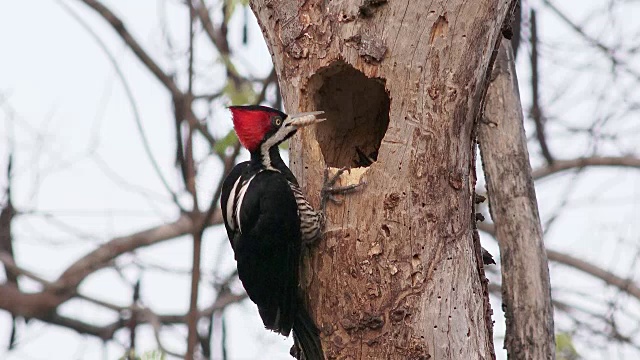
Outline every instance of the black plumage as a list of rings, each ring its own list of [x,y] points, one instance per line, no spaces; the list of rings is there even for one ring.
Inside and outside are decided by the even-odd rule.
[[[272,111],[269,118],[277,118],[270,127],[264,126],[264,138],[258,142],[253,139],[243,139],[243,134],[237,130],[247,128],[246,124],[235,124],[237,120],[252,121],[256,119],[235,119],[240,116],[262,116],[265,109],[248,108],[239,114],[234,113],[234,124],[240,138],[251,153],[251,160],[236,165],[223,183],[221,205],[225,226],[237,263],[238,275],[249,297],[257,306],[264,325],[268,329],[287,336],[293,331],[294,340],[302,352],[301,360],[324,360],[318,330],[303,303],[299,286],[299,268],[303,239],[301,228],[300,199],[296,198],[297,181],[280,157],[277,144],[294,134],[296,128],[284,129],[289,123],[282,117],[286,114]],[[250,128],[250,136],[256,136]]]
[[[297,215],[297,208],[295,200],[286,180],[281,174],[271,171],[258,171],[242,164],[238,166],[246,170],[237,178],[229,177],[225,186],[230,188],[238,180],[245,183],[252,179],[246,191],[250,196],[245,196],[239,209],[240,229],[233,230],[227,227],[227,231],[235,254],[239,276],[251,300],[256,303],[266,328],[288,336],[292,327],[298,289],[298,271],[301,242],[300,233],[300,221]],[[224,209],[226,206],[226,199],[222,199]],[[239,185],[236,190],[240,190]]]

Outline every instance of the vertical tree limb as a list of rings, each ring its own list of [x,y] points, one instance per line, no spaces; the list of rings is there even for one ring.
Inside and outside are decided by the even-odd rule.
[[[545,128],[545,119],[540,104],[539,84],[538,53],[538,43],[537,24],[535,11],[531,9],[530,23],[531,21],[531,47],[532,47],[530,59],[532,72],[531,80],[532,92],[532,100],[531,115],[534,121],[536,129],[536,136],[540,145],[542,154],[548,164],[552,164],[554,160],[549,148],[546,137]]]
[[[127,326],[129,329],[129,348],[126,354],[126,360],[136,360],[136,333],[139,323],[139,314],[132,310],[130,320],[129,318]],[[131,307],[132,309],[137,307],[140,303],[140,284],[141,280],[138,279],[133,288],[133,295]]]
[[[204,225],[195,227],[193,234],[193,259],[191,283],[191,291],[189,311],[187,319],[188,330],[186,359],[194,359],[195,352],[199,337],[197,332],[198,312],[198,299],[200,279],[200,270],[202,241]],[[194,156],[193,142],[195,133],[195,129],[190,126],[184,149],[185,159],[184,170],[186,168],[185,185],[193,200],[193,209],[194,213],[199,213],[199,207],[198,196],[196,186],[196,166]],[[193,67],[193,60],[195,48],[194,43],[195,12],[193,4],[190,0],[189,12],[190,16],[189,43],[189,59],[188,82],[188,88],[186,96],[187,108],[191,109],[193,97],[192,93],[194,72]],[[191,116],[187,113],[183,113],[186,117]],[[176,116],[176,121],[181,120]]]
[[[510,359],[555,359],[553,312],[551,298],[547,258],[544,246],[535,192],[527,148],[513,55],[510,42],[503,40],[493,71],[492,81],[487,91],[483,121],[479,125],[479,142],[488,189],[490,209],[501,251],[503,306],[507,325],[505,343]]]
[[[7,187],[5,192],[6,200],[0,211],[0,253],[4,252],[13,259],[14,257],[12,230],[11,228],[13,219],[16,213],[12,201],[12,195],[11,191],[12,185],[12,169],[13,157],[11,152],[8,157],[7,168]],[[18,273],[14,272],[7,266],[3,264],[6,276],[6,285],[12,286],[18,289]],[[17,328],[16,315],[12,313],[12,327],[8,347],[10,351],[15,345],[17,333]]]

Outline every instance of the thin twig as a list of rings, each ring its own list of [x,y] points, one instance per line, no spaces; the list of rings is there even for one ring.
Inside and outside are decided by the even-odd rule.
[[[188,2],[190,3],[189,10],[190,21],[189,36],[189,47],[188,70],[188,87],[187,94],[192,96],[193,92],[194,72],[194,55],[195,49],[194,45],[195,19],[195,10],[192,5],[191,1]]]
[[[54,309],[50,311],[48,305],[52,300],[48,293],[36,294],[24,294],[14,286],[3,284],[0,287],[0,308],[18,316],[38,319],[46,323],[57,325],[73,330],[79,333],[94,336],[106,341],[113,339],[115,332],[127,326],[125,319],[121,318],[110,324],[102,326],[98,326],[60,315]],[[210,318],[214,312],[220,311],[230,304],[239,302],[247,298],[247,293],[237,294],[229,293],[219,294],[214,303],[198,313],[198,318]],[[187,314],[166,314],[157,316],[161,324],[187,324]],[[120,312],[127,310],[133,312],[139,311],[136,307],[121,308]],[[150,321],[143,316],[139,319],[138,324],[144,324]],[[119,308],[113,305],[107,308]]]
[[[95,0],[80,0],[94,10],[107,21],[118,34],[125,43],[134,53],[137,57],[154,75],[171,93],[175,103],[183,101],[186,96],[178,87],[173,78],[166,74],[160,67],[147,53],[126,28],[121,19],[117,17],[114,13],[101,3]],[[191,108],[188,107],[186,119],[191,127],[197,130],[209,143],[213,147],[215,144],[215,139],[198,118]]]
[[[553,212],[543,224],[543,236],[546,236],[548,232],[556,221],[560,216],[562,212],[566,207],[569,203],[569,199],[573,193],[578,187],[576,185],[582,169],[580,169],[575,173],[574,173],[572,178],[565,187],[565,191],[563,191],[560,197],[560,203]]]
[[[52,286],[52,283],[35,273],[18,266],[10,253],[4,251],[0,251],[0,261],[5,267],[7,274],[10,274],[14,276],[24,276],[46,287],[48,286]],[[103,307],[116,311],[121,311],[127,309],[124,307],[116,305],[81,294],[77,294],[76,297]],[[12,286],[10,285],[5,285],[6,286]]]
[[[17,278],[18,275],[24,276],[41,284],[48,284],[49,282],[45,279],[34,273],[28,270],[24,269],[20,267],[16,264],[12,254],[4,250],[0,250],[0,262],[4,265],[6,273]]]
[[[203,0],[197,0],[197,4],[193,5],[192,3],[192,8],[196,10],[196,12],[205,31],[212,43],[216,48],[221,55],[228,55],[230,52],[229,45],[226,38],[225,34],[221,31],[216,31],[211,20],[208,9],[206,5]]]
[[[225,315],[223,312],[220,312],[221,322],[221,340],[222,356],[223,360],[227,360],[228,359],[227,348],[227,329]]]
[[[131,316],[128,321],[129,335],[130,335],[129,342],[129,348],[127,354],[128,360],[135,360],[135,354],[136,334],[138,325],[139,317],[137,312],[132,312]],[[140,278],[134,286],[133,293],[132,302],[131,307],[134,308],[140,304]]]
[[[195,227],[193,234],[193,261],[191,281],[191,290],[190,303],[187,324],[188,330],[186,359],[194,359],[196,345],[199,337],[197,332],[198,310],[197,302],[198,298],[200,278],[200,270],[202,239],[203,231],[200,229],[206,225],[199,227]],[[193,138],[194,132],[193,128],[189,133],[185,146],[186,181],[187,189],[191,195],[193,200],[193,212],[199,212],[198,196],[196,186],[196,175],[193,146]],[[193,79],[194,38],[195,16],[195,12],[192,1],[189,0],[190,31],[189,32],[189,58],[188,81],[188,92],[189,102],[186,107],[191,108]],[[201,222],[206,223],[206,218]]]
[[[544,166],[536,169],[532,171],[533,178],[537,180],[547,177],[554,174],[570,170],[591,167],[623,167],[640,169],[640,158],[633,156],[623,156],[617,157],[613,156],[609,157],[603,157],[593,156],[595,157],[590,157],[562,160],[555,160],[553,164]]]
[[[193,262],[191,282],[191,291],[190,304],[187,322],[188,329],[187,348],[186,359],[194,359],[195,347],[197,343],[198,336],[197,331],[198,311],[197,302],[199,289],[200,275],[201,248],[202,244],[202,233],[199,228],[194,230],[193,237]]]
[[[131,88],[117,61],[111,53],[107,46],[97,34],[82,17],[81,17],[69,6],[64,2],[60,0],[58,2],[68,14],[76,20],[94,39],[109,60],[115,70],[117,75],[123,86],[126,95],[131,107],[136,126],[142,142],[143,147],[151,163],[154,170],[168,192],[171,196],[175,204],[180,208],[180,204],[175,193],[164,176],[157,161],[154,156],[142,125],[140,113]]]
[[[187,358],[184,354],[180,354],[169,350],[164,346],[162,341],[160,337],[160,333],[162,328],[162,323],[160,317],[148,308],[145,308],[141,310],[145,320],[152,326],[156,342],[161,351],[172,356],[191,360],[194,358]]]
[[[182,93],[172,78],[162,70],[155,60],[153,60],[127,29],[121,19],[114,14],[111,10],[98,1],[94,0],[80,0],[94,10],[108,22],[126,44],[163,85],[176,97],[183,97]]]
[[[552,164],[554,160],[550,152],[547,142],[544,127],[545,120],[539,101],[540,97],[539,93],[538,48],[538,42],[537,25],[535,12],[532,8],[530,21],[531,23],[531,67],[532,74],[531,78],[532,94],[532,102],[531,115],[535,123],[536,129],[536,135],[541,148],[542,153],[548,164]]]
[[[588,34],[585,30],[570,19],[552,3],[548,0],[543,0],[543,3],[564,22],[587,42],[593,46],[609,59],[614,67],[620,67],[627,73],[635,78],[635,79],[640,81],[640,74],[631,67],[622,59],[615,56],[615,52],[609,47],[600,41]]]
[[[222,21],[218,29],[214,28],[209,12],[204,0],[197,0],[197,4],[194,4],[193,7],[205,31],[214,47],[215,47],[222,58],[224,63],[230,62],[231,54],[227,36],[228,31],[227,26],[228,19],[226,14],[227,6],[226,2],[223,2],[222,9]],[[247,78],[241,76],[235,71],[233,66],[226,66],[226,72],[228,77],[233,81],[235,86],[238,87],[249,81]]]
[[[618,276],[591,263],[563,253],[562,252],[546,249],[548,260],[559,263],[563,265],[568,266],[581,271],[601,280],[610,285],[614,286],[630,295],[640,301],[640,286],[635,283],[631,277],[626,279]],[[492,236],[495,236],[495,228],[493,224],[482,223],[478,223],[478,229]]]

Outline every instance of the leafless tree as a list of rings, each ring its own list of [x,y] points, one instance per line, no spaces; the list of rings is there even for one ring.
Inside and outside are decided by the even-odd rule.
[[[121,345],[125,355],[137,354],[135,332],[151,328],[160,350],[178,357],[211,358],[219,352],[213,334],[222,333],[224,308],[247,297],[238,289],[236,274],[217,267],[213,273],[201,273],[202,242],[207,230],[222,224],[218,203],[221,180],[239,158],[240,146],[222,120],[219,109],[229,103],[264,103],[281,108],[279,84],[288,109],[323,106],[330,112],[346,104],[332,102],[326,91],[340,91],[315,80],[338,81],[338,74],[354,82],[363,81],[382,92],[371,95],[388,115],[387,121],[421,122],[424,115],[410,109],[412,105],[395,94],[385,103],[386,89],[393,87],[386,75],[403,61],[390,33],[402,33],[405,21],[382,26],[381,17],[415,17],[425,11],[394,1],[345,1],[342,9],[332,4],[327,11],[336,17],[325,21],[314,1],[307,1],[304,8],[278,8],[289,1],[251,2],[264,27],[270,14],[294,13],[265,32],[277,65],[267,76],[254,77],[236,55],[230,20],[235,15],[238,35],[250,20],[245,2],[190,0],[168,4],[181,9],[188,28],[176,31],[159,15],[163,36],[161,56],[145,38],[131,30],[131,20],[98,0],[59,1],[60,5],[94,40],[110,64],[127,97],[147,162],[164,189],[164,194],[153,193],[119,173],[89,145],[86,156],[120,186],[153,200],[168,202],[174,218],[132,232],[96,241],[100,236],[84,233],[79,225],[60,220],[57,212],[38,208],[35,197],[16,197],[15,176],[29,166],[18,143],[10,145],[13,161],[6,155],[0,217],[0,259],[7,278],[0,286],[0,309],[12,314],[10,346],[19,348],[21,324],[47,323]],[[638,24],[627,17],[638,6],[632,2],[612,0],[585,4],[580,13],[560,1],[523,2],[521,36],[517,62],[528,149],[541,211],[541,234],[545,237],[551,277],[556,334],[566,334],[579,353],[583,347],[610,354],[617,345],[624,354],[640,354],[640,285],[635,277],[640,253],[637,213],[638,153],[640,98],[636,90],[640,84]],[[395,307],[379,321],[379,314],[364,305],[388,293],[384,276],[391,278],[394,271],[411,273],[409,288],[423,283],[426,288],[437,286],[433,276],[447,280],[445,267],[432,268],[438,261],[427,254],[450,254],[425,238],[425,251],[403,253],[413,270],[388,262],[388,274],[372,268],[374,263],[389,254],[401,225],[377,226],[368,238],[350,231],[354,214],[341,216],[332,207],[328,239],[312,250],[304,271],[313,282],[305,285],[318,300],[311,301],[331,353],[342,354],[351,338],[363,335],[370,351],[388,345],[378,337],[400,317],[410,325],[421,310]],[[120,56],[115,54],[98,25],[109,25],[109,33],[127,48],[132,60],[168,94],[166,107],[172,109],[175,152],[173,174],[153,147],[134,89]],[[92,239],[91,248],[54,277],[24,266],[12,249],[27,236],[15,225],[29,217],[65,231],[71,239]],[[151,271],[178,273],[191,278],[190,307],[186,313],[164,313],[146,305],[144,274]],[[322,283],[328,254],[340,259],[357,253],[370,263],[345,267],[334,279],[344,277],[362,291],[352,301],[362,312],[338,321],[327,314],[332,289],[343,285]],[[352,159],[327,153],[332,129],[320,127],[317,134],[304,133],[293,145],[293,166],[312,198],[317,186],[312,178],[322,167],[305,168],[311,140],[317,138],[328,166],[356,166]],[[162,242],[187,236],[193,244],[192,266],[188,271],[145,261],[139,253]],[[425,24],[424,42],[438,49],[459,30],[452,20],[461,15],[449,4],[413,21],[417,32]],[[131,296],[117,301],[84,293],[80,286],[94,280],[90,276],[107,271],[119,273],[131,289]],[[425,62],[422,76],[402,83],[419,87],[431,102],[448,94],[435,77],[460,55],[433,68],[433,58]],[[457,238],[454,258],[476,276],[469,286],[482,293],[482,269],[474,268],[476,247],[471,232]],[[21,127],[32,133],[36,143],[43,144],[47,137],[21,119],[5,89],[0,89],[0,103],[6,129]],[[330,69],[315,79],[309,71],[310,93],[300,96],[294,74],[283,71],[296,62],[304,70],[326,68],[337,55],[343,62],[336,73]],[[117,320],[98,326],[60,309],[73,301],[89,304]],[[499,238],[503,273],[508,270],[500,221],[477,223],[484,245],[497,249],[491,238]],[[466,95],[479,105],[485,89],[496,79],[479,76],[490,73],[490,56],[485,54],[475,75],[479,87]],[[487,268],[492,299],[511,304],[505,278],[492,268]],[[176,325],[187,330],[185,352],[166,347],[161,334]],[[458,185],[458,173],[466,173],[475,153],[470,136],[464,166],[447,168],[451,193]],[[479,347],[491,353],[491,322],[477,315]],[[381,201],[381,216],[391,216],[397,205],[411,200],[399,190]],[[358,148],[370,161],[385,157],[363,130]],[[375,182],[344,208],[377,204],[370,196]],[[491,40],[500,40],[500,20],[509,12],[502,7],[500,17],[492,18]],[[474,310],[490,311],[482,296],[477,294]],[[477,168],[479,183],[475,191],[485,195],[483,169]],[[492,214],[498,200],[487,177]],[[207,85],[217,73],[225,78],[216,89]],[[197,302],[201,291],[215,294],[208,303]],[[425,191],[416,206],[434,202]],[[481,109],[469,107],[463,118],[468,120]],[[437,304],[441,295],[435,290],[428,304]],[[476,209],[489,218],[487,205],[479,204]],[[349,271],[368,278],[359,284]],[[466,198],[475,190],[462,183]],[[562,356],[567,347],[558,342],[558,357]],[[416,47],[413,53],[431,53],[429,49]],[[339,29],[354,30],[336,39]],[[344,44],[340,49],[316,44]],[[382,139],[387,127],[373,134]],[[497,43],[485,40],[487,51]],[[386,85],[371,80],[387,77]],[[130,277],[130,268],[136,269],[136,280]],[[54,254],[56,244],[46,243]],[[433,186],[426,190],[443,194]],[[433,156],[437,149],[423,150]],[[445,319],[454,312],[441,312]],[[338,336],[346,342],[336,345]],[[202,53],[214,55],[203,60]],[[428,132],[418,136],[428,140]],[[595,225],[575,225],[587,221]],[[494,304],[494,317],[500,313]]]

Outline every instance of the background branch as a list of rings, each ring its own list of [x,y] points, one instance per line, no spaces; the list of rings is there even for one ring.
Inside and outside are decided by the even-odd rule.
[[[167,191],[171,196],[175,204],[180,207],[176,194],[171,187],[162,172],[158,163],[152,151],[143,127],[140,113],[131,88],[119,64],[104,42],[91,27],[87,22],[74,11],[65,2],[58,0],[59,4],[89,33],[99,46],[113,67],[122,85],[130,105],[135,122],[146,154],[155,172]]]
[[[553,164],[543,166],[532,171],[533,178],[537,180],[542,179],[551,175],[570,170],[576,170],[591,167],[610,167],[633,168],[640,169],[640,158],[633,156],[609,157],[601,157],[595,156],[593,157],[588,157],[563,160],[555,160]]]
[[[536,134],[541,150],[543,156],[546,160],[548,164],[552,164],[554,160],[549,149],[545,132],[545,118],[540,104],[539,83],[539,78],[538,59],[539,55],[538,48],[538,36],[536,14],[533,8],[530,13],[531,31],[531,56],[530,56],[532,76],[531,77],[532,97],[531,116],[534,121],[536,129]]]
[[[533,180],[531,174],[515,67],[515,61],[510,41],[503,38],[492,73],[492,80],[487,91],[483,120],[478,126],[478,138],[484,171],[487,183],[490,213],[494,221],[501,254],[502,294],[503,309],[506,320],[505,347],[510,358],[553,359],[555,354],[554,324],[549,273]]]

